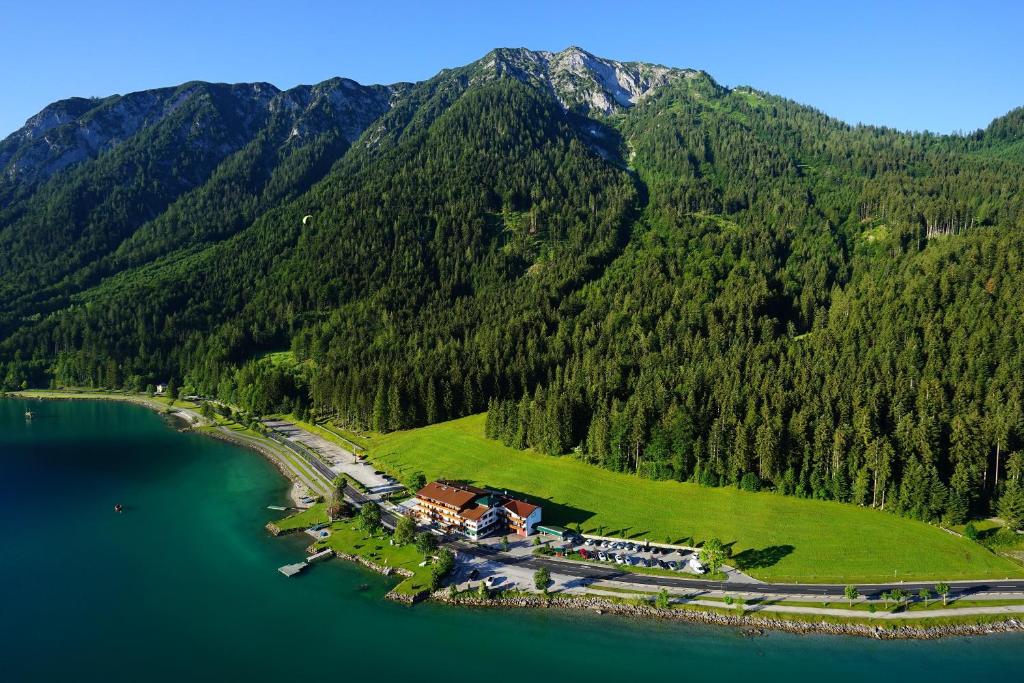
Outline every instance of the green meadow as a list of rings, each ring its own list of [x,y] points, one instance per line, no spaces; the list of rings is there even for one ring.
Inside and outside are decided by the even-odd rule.
[[[379,467],[406,481],[418,471],[432,478],[459,479],[516,493],[544,506],[544,521],[636,539],[699,543],[713,536],[732,546],[732,564],[753,576],[766,581],[831,583],[1000,578],[1023,575],[1021,568],[975,542],[952,535],[940,528],[877,510],[833,502],[801,499],[769,493],[750,493],[730,487],[714,488],[671,481],[655,481],[597,468],[569,456],[555,457],[512,449],[483,436],[485,415],[477,415],[436,425],[366,438],[370,459]]]

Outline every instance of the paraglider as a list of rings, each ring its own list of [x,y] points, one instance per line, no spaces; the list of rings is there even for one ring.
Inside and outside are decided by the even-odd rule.
[[[305,215],[302,221],[303,226],[304,226],[308,225],[311,221],[313,217],[312,215]]]

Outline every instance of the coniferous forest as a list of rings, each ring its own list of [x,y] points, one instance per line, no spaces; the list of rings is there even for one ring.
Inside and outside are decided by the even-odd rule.
[[[786,99],[747,88],[725,89],[703,72],[671,70],[654,80],[648,65],[618,65],[651,85],[636,101],[600,110],[539,76],[524,51],[497,50],[479,61],[420,83],[365,87],[342,79],[282,92],[266,84],[227,86],[200,83],[97,100],[67,100],[50,106],[0,145],[0,385],[8,390],[32,386],[89,386],[143,390],[160,382],[262,413],[293,411],[356,429],[398,430],[487,410],[487,435],[507,444],[646,476],[872,505],[922,520],[955,523],[1001,509],[1024,517],[1024,108],[971,134],[939,135],[848,124]],[[603,85],[577,77],[575,95]]]

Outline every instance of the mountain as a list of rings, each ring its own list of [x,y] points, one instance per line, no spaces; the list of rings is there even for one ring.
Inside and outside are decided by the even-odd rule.
[[[48,310],[67,303],[67,295],[97,281],[99,277],[173,251],[230,235],[252,221],[261,211],[310,187],[370,124],[386,111],[399,87],[364,87],[346,79],[335,79],[313,86],[302,86],[283,92],[267,84],[228,85],[199,83],[90,101],[69,100],[50,105],[0,145],[5,182],[0,188],[0,271],[6,276],[0,290],[3,312]]]
[[[597,57],[577,47],[571,47],[561,52],[536,52],[524,49],[497,49],[482,60],[481,71],[496,78],[510,77],[548,89],[565,108],[583,114],[610,114],[619,113],[635,105],[661,87],[678,80],[697,77],[699,72],[687,69],[675,69],[637,62],[626,63]]]
[[[795,102],[747,87],[725,88],[705,72],[604,59],[574,47],[557,53],[504,48],[418,83],[366,87],[341,79],[282,92],[268,85],[191,84],[95,101],[70,100],[50,106],[0,145],[0,384],[8,388],[45,383],[137,388],[165,381],[263,413],[295,410],[359,429],[394,430],[488,410],[487,433],[514,446],[575,456],[613,470],[879,506],[921,519],[953,522],[984,512],[1023,475],[1024,337],[1019,333],[1024,297],[1024,174],[1019,110],[970,135],[943,136],[850,125]]]

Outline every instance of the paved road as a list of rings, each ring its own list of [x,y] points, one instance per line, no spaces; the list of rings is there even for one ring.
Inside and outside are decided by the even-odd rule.
[[[451,542],[458,550],[472,555],[536,570],[544,566],[552,572],[593,581],[617,581],[640,585],[656,587],[698,589],[717,591],[755,593],[775,595],[820,595],[824,597],[839,598],[843,597],[845,585],[829,584],[783,584],[761,583],[739,585],[731,583],[627,572],[609,567],[543,557],[515,557],[494,548],[476,546],[468,542],[456,540]],[[981,593],[1024,592],[1024,580],[982,582],[950,582],[950,597],[964,596]],[[935,582],[919,583],[865,584],[857,585],[859,593],[866,597],[876,597],[883,592],[898,588],[908,592],[916,592],[923,588],[934,589]]]

